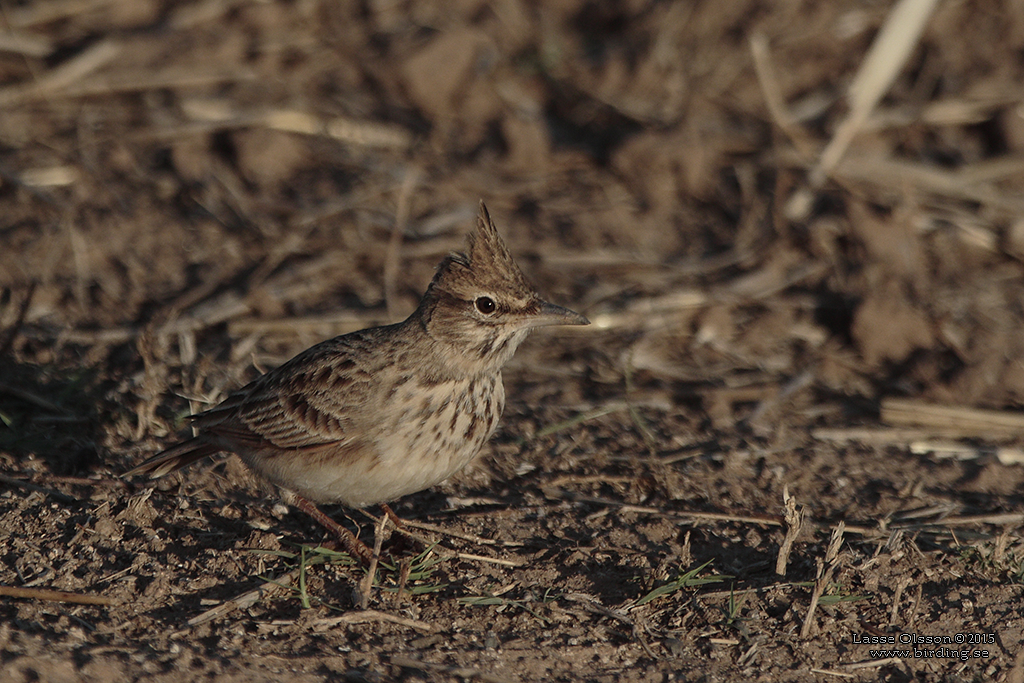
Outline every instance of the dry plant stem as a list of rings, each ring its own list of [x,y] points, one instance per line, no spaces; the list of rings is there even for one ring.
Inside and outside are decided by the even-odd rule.
[[[945,518],[934,522],[919,524],[909,524],[904,527],[908,529],[930,527],[970,526],[980,524],[992,524],[1001,525],[1008,524],[1019,525],[1024,524],[1024,513],[997,513],[993,514],[977,515]]]
[[[358,539],[353,533],[336,522],[320,510],[315,504],[300,496],[295,495],[291,501],[296,507],[310,516],[318,523],[337,537],[345,551],[350,554],[365,566],[369,565],[374,556],[367,546]]]
[[[991,183],[972,183],[969,179],[974,177],[969,166],[952,170],[941,169],[902,159],[858,156],[843,160],[832,172],[832,176],[837,182],[868,184],[881,191],[881,196],[892,196],[892,188],[913,188],[926,194],[984,204],[987,209],[1018,215],[1024,208],[1024,202],[1016,195],[1001,191]]]
[[[983,436],[970,431],[955,427],[911,428],[896,428],[855,427],[851,428],[819,428],[811,430],[811,436],[817,440],[838,443],[861,443],[867,445],[888,445],[904,447],[911,443],[937,437],[950,438],[969,438],[973,436]],[[994,435],[990,432],[988,436],[1004,436],[1001,432]]]
[[[360,511],[376,523],[380,525],[382,519],[390,518],[398,533],[419,543],[424,547],[433,547],[433,552],[447,559],[454,558],[493,564],[510,567],[518,567],[527,564],[526,560],[519,558],[514,560],[494,558],[473,554],[454,551],[440,545],[435,540],[412,532],[406,527],[419,528],[466,541],[483,545],[499,545],[503,547],[520,547],[524,544],[518,542],[498,541],[469,534],[464,534],[444,529],[435,525],[399,518],[385,503],[380,506],[385,512],[383,517],[379,518],[365,511]]]
[[[247,608],[259,601],[259,599],[281,588],[289,586],[298,575],[300,570],[296,568],[271,581],[269,580],[258,588],[224,602],[191,619],[187,622],[188,626],[193,627],[222,617],[236,610]]]
[[[683,520],[714,521],[725,521],[779,526],[783,526],[783,519],[776,515],[755,515],[718,513],[678,510],[666,510],[649,506],[630,505],[623,502],[600,497],[582,495],[562,489],[544,489],[545,495],[554,499],[565,500],[607,506],[615,508],[621,512],[630,512],[655,515],[670,519]]]
[[[798,510],[795,497],[789,495],[788,487],[785,487],[783,495],[785,512],[786,536],[780,548],[775,569],[777,575],[784,576],[787,568],[789,556],[802,527],[804,512],[802,508]]]
[[[25,33],[5,32],[0,38],[0,50],[28,57],[39,58],[45,57],[53,52],[53,45],[51,41],[37,36]]]
[[[947,406],[930,404],[920,401],[901,399],[886,399],[881,403],[880,416],[882,421],[891,425],[903,426],[934,427],[946,429],[955,427],[966,432],[984,436],[993,430],[1008,431],[1018,434],[1024,431],[1024,415],[1018,412],[975,409],[962,406]]]
[[[567,600],[580,604],[588,611],[611,618],[629,626],[632,630],[632,634],[641,647],[649,657],[656,658],[643,636],[641,625],[637,618],[632,618],[623,612],[609,608],[600,603],[591,595],[580,593],[570,593],[563,596]],[[648,627],[643,630],[650,630]]]
[[[771,584],[756,588],[744,589],[737,589],[733,588],[728,590],[716,591],[701,593],[701,599],[732,598],[747,595],[759,595],[775,589],[782,590],[793,588],[802,588],[806,586],[803,582],[781,582],[783,583]]]
[[[371,595],[381,553],[381,549],[388,519],[387,515],[383,515],[379,523],[375,535],[375,542],[373,551],[370,560],[367,573],[365,577],[360,583],[357,590],[357,604],[361,610],[366,610]]]
[[[485,538],[480,536],[452,531],[433,524],[408,519],[396,518],[391,521],[399,520],[401,524],[395,523],[397,532],[423,542],[427,539],[410,533],[403,527],[408,527],[440,534],[477,544],[506,547],[521,547],[524,543],[513,541],[503,541]],[[378,521],[374,516],[368,515],[372,519]],[[391,516],[396,513],[390,512]],[[382,505],[382,509],[387,507]],[[386,514],[390,511],[387,509]]]
[[[889,625],[896,625],[897,621],[897,616],[901,599],[905,590],[911,584],[911,579],[907,576],[902,576],[897,580],[896,589],[893,595],[889,618]]]
[[[437,630],[428,623],[374,610],[362,610],[357,612],[350,612],[340,616],[318,620],[313,625],[314,629],[319,631],[324,630],[340,624],[355,624],[381,622],[397,624],[431,634]]]
[[[376,121],[355,119],[341,116],[327,119],[296,109],[271,109],[263,112],[234,110],[229,102],[222,102],[222,109],[214,113],[213,121],[200,120],[207,123],[220,123],[222,127],[247,127],[256,124],[279,131],[312,136],[327,136],[350,145],[399,150],[407,148],[412,140],[411,132],[399,126],[381,123]]]
[[[824,559],[818,558],[817,563],[818,567],[816,579],[807,613],[801,628],[800,637],[807,638],[813,623],[813,616],[819,601],[826,588],[831,581],[837,564],[838,551],[841,546],[846,524],[840,521],[833,530],[829,546]]]
[[[507,560],[509,559],[493,558],[469,553],[453,552],[449,552],[443,553],[437,553],[445,558],[452,557],[462,560],[473,561],[489,564],[496,564],[502,566],[513,568],[527,565],[529,562],[525,559]]]
[[[918,42],[925,26],[936,5],[938,0],[901,0],[893,8],[875,39],[849,88],[850,111],[821,155],[818,165],[811,171],[811,182],[818,187],[842,158],[854,137],[863,127],[874,107],[891,85]]]
[[[1003,465],[1007,466],[1024,463],[1024,450],[1010,447],[980,447],[942,440],[923,440],[911,442],[908,446],[909,453],[917,455],[929,455],[936,460],[947,459],[953,459],[961,461],[985,458],[993,458]]]
[[[794,119],[786,105],[775,67],[771,58],[769,42],[765,34],[759,31],[750,36],[749,43],[757,77],[770,115],[777,126],[789,139],[800,154],[808,159],[814,158],[815,152],[806,132]]]
[[[814,673],[839,677],[844,678],[854,678],[854,675],[842,672],[832,670],[816,668],[813,668],[809,670]]]
[[[9,86],[0,90],[0,105],[13,106],[33,99],[54,97],[59,95],[65,89],[114,60],[122,52],[123,44],[113,39],[107,39],[98,42],[58,66],[51,69],[31,84],[23,86]]]
[[[63,591],[45,589],[8,586],[0,585],[0,596],[41,600],[55,602],[108,606],[117,604],[115,600],[104,596],[85,594],[80,594]]]
[[[409,558],[403,558],[400,563],[399,580],[396,592],[396,600],[400,602],[405,595],[405,591],[411,571],[411,563]]]
[[[737,661],[737,666],[742,667],[747,667],[751,661],[753,657],[759,650],[761,646],[760,642],[755,641]]]

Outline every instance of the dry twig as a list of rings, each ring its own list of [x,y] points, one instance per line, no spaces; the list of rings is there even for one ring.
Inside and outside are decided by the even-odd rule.
[[[841,547],[845,528],[844,522],[840,521],[834,529],[824,559],[818,558],[817,562],[818,566],[817,575],[808,609],[801,628],[800,637],[807,638],[813,623],[813,616],[820,599],[831,580],[837,566],[838,552]]]
[[[872,111],[898,75],[917,44],[926,24],[939,0],[900,0],[893,8],[875,39],[849,88],[850,111],[823,152],[816,167],[811,172],[812,183],[820,184],[842,158],[856,134],[862,129]]]
[[[374,547],[367,573],[363,580],[358,585],[356,591],[356,603],[361,610],[366,610],[371,596],[381,552],[382,545],[389,520],[388,515],[382,515],[378,523],[375,535]]]
[[[436,629],[432,625],[422,621],[411,619],[374,610],[362,610],[355,612],[349,612],[341,616],[321,619],[314,622],[312,627],[316,630],[322,631],[341,624],[355,624],[381,622],[396,624],[432,634]]]
[[[804,512],[803,508],[798,509],[795,498],[789,494],[788,486],[785,486],[783,491],[784,509],[784,515],[786,527],[786,534],[783,542],[780,547],[775,568],[776,574],[782,576],[786,574],[789,556],[802,528],[804,517]]]
[[[189,627],[200,625],[220,618],[236,610],[245,609],[251,606],[264,597],[282,588],[289,587],[298,576],[300,569],[296,568],[271,581],[267,581],[259,587],[225,602],[187,621]]]
[[[69,592],[46,589],[10,586],[0,585],[0,596],[41,600],[55,602],[107,606],[119,604],[114,599],[98,595],[73,593]]]

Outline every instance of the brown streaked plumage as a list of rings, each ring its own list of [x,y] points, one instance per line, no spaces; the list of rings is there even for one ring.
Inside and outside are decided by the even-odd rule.
[[[390,501],[437,484],[469,464],[495,429],[505,403],[501,369],[533,327],[561,324],[589,324],[585,317],[542,300],[514,262],[482,203],[476,229],[468,238],[468,254],[452,254],[442,261],[416,311],[401,323],[354,332],[317,344],[237,391],[216,407],[192,417],[199,434],[158,454],[123,475],[149,474],[156,478],[221,450],[237,453],[254,473],[291,493],[292,501],[324,523],[326,519],[309,501],[358,507]],[[335,533],[349,533],[332,523]]]

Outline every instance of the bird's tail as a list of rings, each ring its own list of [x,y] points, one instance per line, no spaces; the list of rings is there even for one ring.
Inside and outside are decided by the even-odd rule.
[[[210,443],[201,437],[190,439],[161,452],[125,473],[121,477],[129,477],[144,474],[149,474],[150,478],[158,478],[221,450],[217,445]]]

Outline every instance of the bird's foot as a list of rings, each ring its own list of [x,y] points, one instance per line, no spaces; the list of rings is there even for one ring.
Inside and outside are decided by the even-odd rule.
[[[299,495],[293,493],[291,503],[314,519],[318,523],[338,538],[343,550],[351,555],[365,567],[370,566],[373,557],[373,553],[368,546],[361,541],[350,531],[336,522],[317,507],[314,503]]]

